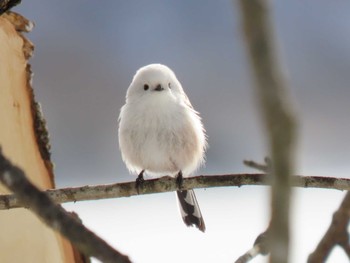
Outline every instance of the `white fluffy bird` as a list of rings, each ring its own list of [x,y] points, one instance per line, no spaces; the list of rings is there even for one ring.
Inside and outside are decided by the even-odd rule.
[[[125,104],[121,109],[119,119],[119,144],[123,160],[130,171],[139,175],[137,182],[142,181],[144,172],[150,175],[157,176],[165,175],[178,176],[180,182],[183,176],[188,176],[198,168],[204,161],[204,155],[207,145],[205,131],[198,113],[193,108],[180,83],[171,69],[164,65],[158,64],[151,64],[139,69],[136,73],[127,91]],[[193,190],[177,191],[180,210],[184,223],[188,226],[194,225],[203,232],[205,231],[205,224]]]

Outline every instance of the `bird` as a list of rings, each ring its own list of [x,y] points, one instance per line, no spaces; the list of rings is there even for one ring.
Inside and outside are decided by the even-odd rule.
[[[119,146],[123,161],[130,172],[137,175],[136,186],[142,185],[144,173],[152,177],[157,177],[169,175],[177,178],[177,182],[181,185],[182,178],[189,176],[205,162],[205,154],[207,147],[207,136],[199,114],[192,106],[190,101],[175,74],[170,68],[162,64],[150,64],[137,70],[127,90],[125,103],[121,108],[118,121],[119,125],[118,132]],[[176,193],[182,219],[187,226],[196,226],[200,231],[205,232],[206,227],[193,189],[187,190],[178,189]]]

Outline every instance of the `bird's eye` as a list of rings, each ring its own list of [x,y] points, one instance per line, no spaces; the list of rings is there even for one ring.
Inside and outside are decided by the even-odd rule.
[[[169,81],[168,86],[170,90],[171,88],[171,83]]]
[[[144,90],[148,90],[149,89],[149,85],[145,84],[144,85]]]

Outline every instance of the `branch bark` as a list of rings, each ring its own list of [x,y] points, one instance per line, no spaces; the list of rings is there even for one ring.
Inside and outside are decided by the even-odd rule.
[[[236,263],[246,263],[250,261],[259,255],[268,255],[266,254],[270,253],[268,243],[268,231],[270,230],[266,230],[266,231],[260,234],[256,239],[252,248],[250,249],[244,254],[238,258],[235,262]]]
[[[0,15],[11,9],[13,7],[17,5],[22,1],[20,0],[1,0],[0,3]]]
[[[325,262],[333,248],[337,245],[343,248],[344,251],[347,255],[350,261],[350,253],[349,234],[347,229],[350,219],[350,192],[348,192],[344,198],[338,210],[334,213],[332,221],[327,231],[317,246],[314,252],[309,255],[307,263],[312,263]]]
[[[50,198],[57,203],[61,203],[81,201],[114,198],[128,197],[137,195],[170,192],[176,191],[178,187],[176,179],[169,176],[165,176],[157,179],[145,180],[139,194],[135,187],[135,182],[130,182],[102,185],[73,187],[58,189],[53,189],[45,191]],[[190,189],[201,188],[224,187],[233,186],[239,187],[253,185],[269,185],[266,174],[260,173],[252,174],[234,174],[212,175],[202,175],[183,179],[182,189],[186,190]],[[291,176],[291,185],[295,187],[314,188],[321,188],[337,190],[350,190],[350,179],[343,178],[312,176],[298,176]],[[22,207],[26,207],[24,203],[14,195],[0,195],[0,210]]]
[[[260,106],[262,119],[266,130],[270,149],[271,163],[271,182],[272,186],[271,193],[271,223],[269,231],[269,240],[271,253],[270,262],[288,262],[289,244],[289,225],[290,189],[290,180],[293,170],[295,134],[296,134],[296,123],[293,112],[289,104],[287,93],[287,87],[282,70],[283,66],[278,58],[277,45],[271,20],[269,0],[239,0],[240,4],[244,33],[255,84],[256,91]]]
[[[42,192],[29,181],[22,170],[18,167],[11,164],[3,155],[0,147],[0,179],[1,183],[14,193],[19,202],[30,209],[34,213],[45,223],[50,227],[59,232],[73,243],[80,251],[86,255],[95,257],[103,262],[107,262],[114,263],[119,262],[123,263],[130,262],[127,256],[124,255],[115,250],[108,244],[80,223],[76,218],[65,211],[61,206],[54,203],[45,192]]]

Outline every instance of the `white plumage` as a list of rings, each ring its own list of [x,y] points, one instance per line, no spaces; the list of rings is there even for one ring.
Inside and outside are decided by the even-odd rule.
[[[121,109],[119,120],[119,144],[123,160],[130,171],[138,174],[144,170],[148,174],[155,176],[168,175],[175,176],[181,171],[184,176],[188,176],[204,162],[204,155],[206,147],[206,139],[205,132],[198,113],[193,108],[180,83],[171,69],[161,64],[152,64],[138,69],[127,91],[125,104]],[[193,190],[189,196],[187,191],[183,191],[178,197],[187,200],[179,200],[184,221],[188,225],[196,224],[203,232],[205,227]],[[200,217],[201,222],[185,221],[184,216],[191,216]],[[190,207],[183,207],[187,204],[192,206],[192,213]]]

